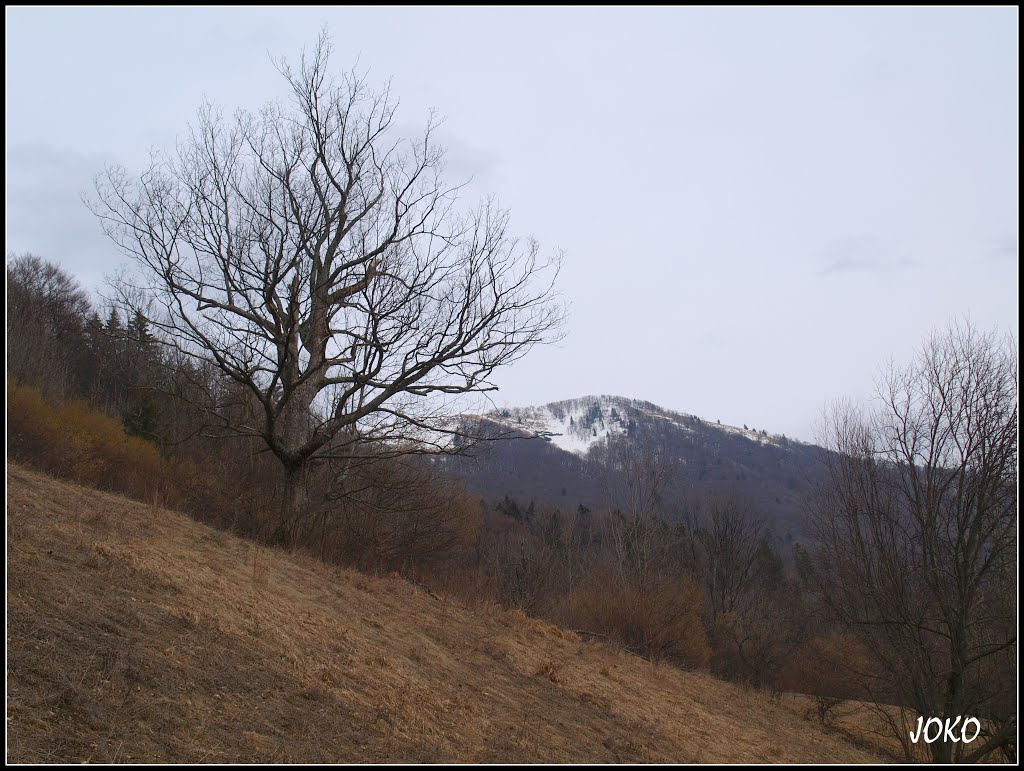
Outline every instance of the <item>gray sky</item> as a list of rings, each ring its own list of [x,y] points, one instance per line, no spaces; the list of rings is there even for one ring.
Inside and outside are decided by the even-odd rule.
[[[447,118],[443,131],[452,178],[474,177],[465,203],[492,192],[512,211],[513,228],[567,254],[560,290],[572,306],[566,339],[557,346],[537,351],[499,377],[498,405],[527,405],[601,392],[645,399],[671,409],[811,440],[813,422],[825,402],[842,395],[866,397],[880,364],[906,360],[930,329],[966,315],[981,326],[1017,332],[1018,76],[1017,9],[247,9],[19,9],[6,10],[7,251],[36,253],[59,262],[92,288],[123,262],[78,198],[107,160],[138,168],[150,146],[170,148],[204,97],[229,107],[255,107],[284,93],[268,55],[296,58],[327,23],[334,41],[336,66],[369,68],[373,83],[390,77],[401,102],[399,121],[416,131],[434,106]]]

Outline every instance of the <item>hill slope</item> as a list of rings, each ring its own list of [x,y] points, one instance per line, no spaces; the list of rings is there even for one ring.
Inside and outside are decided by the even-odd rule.
[[[470,609],[447,599],[438,600],[400,578],[373,578],[246,542],[167,511],[59,481],[8,465],[8,761],[25,762],[87,761],[469,761],[717,761],[808,762],[869,761],[875,758],[773,704],[768,698],[699,674],[658,665],[514,613]]]

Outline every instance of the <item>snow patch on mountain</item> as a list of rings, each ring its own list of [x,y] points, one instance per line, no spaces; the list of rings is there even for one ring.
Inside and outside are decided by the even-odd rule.
[[[703,421],[695,416],[671,411],[645,401],[616,396],[602,395],[583,397],[536,406],[495,410],[483,416],[490,420],[549,441],[559,449],[581,456],[586,456],[592,448],[616,435],[630,435],[637,420],[662,420],[671,423],[677,430],[693,431],[696,422],[729,433],[741,435],[752,441],[762,444],[780,444],[785,438],[752,429]]]
[[[603,395],[581,397],[540,406],[499,410],[489,413],[486,417],[509,427],[528,432],[547,440],[560,449],[582,456],[586,456],[593,447],[615,435],[629,435],[633,429],[637,417],[656,417],[670,420],[684,430],[690,430],[685,424],[669,417],[669,413],[649,403],[620,397]]]
[[[591,447],[614,434],[627,434],[628,425],[620,412],[605,400],[585,397],[584,398],[554,403],[537,407],[517,408],[493,413],[489,416],[506,424],[548,440],[561,449],[579,455],[586,455]]]

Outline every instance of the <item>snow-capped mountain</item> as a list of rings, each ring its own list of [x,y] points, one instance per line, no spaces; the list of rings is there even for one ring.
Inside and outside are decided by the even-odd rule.
[[[617,396],[588,396],[531,407],[496,410],[480,417],[516,430],[523,431],[550,442],[559,449],[585,457],[593,447],[617,435],[630,436],[640,422],[661,421],[677,430],[692,432],[705,421],[694,415],[675,412],[657,406],[649,402]],[[715,422],[714,429],[746,438],[756,443],[778,445],[788,440],[781,436],[769,435],[766,431],[720,424]]]
[[[499,409],[469,418],[496,434],[516,436],[518,440],[490,442],[475,458],[455,458],[442,461],[447,472],[464,480],[468,489],[481,495],[485,504],[509,495],[525,506],[531,501],[565,507],[610,508],[609,493],[618,482],[609,478],[609,465],[603,464],[604,450],[651,446],[670,454],[676,462],[671,495],[676,499],[666,501],[666,510],[677,510],[692,496],[727,493],[749,502],[752,509],[769,520],[782,546],[799,533],[800,514],[820,469],[823,449],[754,427],[725,425],[690,414],[672,411],[646,401],[599,394],[529,407]]]

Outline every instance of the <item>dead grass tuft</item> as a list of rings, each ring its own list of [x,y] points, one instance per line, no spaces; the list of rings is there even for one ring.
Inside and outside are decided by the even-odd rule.
[[[550,660],[543,663],[534,673],[535,677],[541,676],[546,678],[555,684],[559,684],[563,681],[559,675],[560,666]]]

